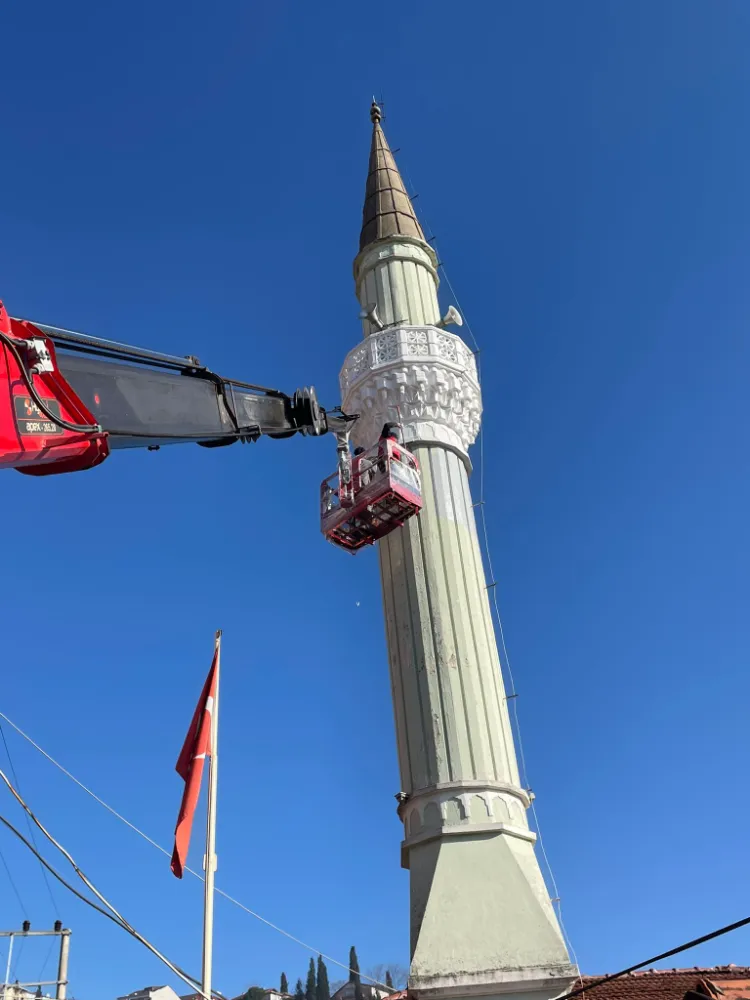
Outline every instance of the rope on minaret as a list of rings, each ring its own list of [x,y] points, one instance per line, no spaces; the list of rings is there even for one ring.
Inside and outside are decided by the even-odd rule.
[[[563,935],[580,975],[580,968],[575,949],[565,926],[562,913],[562,900],[544,842],[533,795],[530,790],[518,710],[518,695],[506,643],[491,555],[487,522],[485,494],[485,464],[484,449],[485,437],[484,428],[480,427],[479,436],[479,499],[477,506],[482,527],[484,553],[490,577],[493,581],[487,588],[488,595],[491,594],[500,641],[503,659],[509,682],[510,694],[505,697],[506,704],[512,702],[512,714],[519,753],[523,781],[530,795],[530,808],[537,834],[539,847],[548,873],[553,892],[551,901],[556,902],[558,918]],[[445,266],[441,264],[442,273],[451,295],[464,319],[464,323],[474,345],[478,379],[481,385],[481,373],[480,346],[450,281]]]
[[[484,430],[481,426],[478,434],[479,456],[479,499],[471,506],[478,509],[482,529],[484,554],[491,582],[487,586],[488,597],[492,593],[492,598],[502,654],[501,671],[504,663],[510,694],[506,695],[505,702],[512,702],[512,722],[514,726],[520,761],[521,780],[530,792],[518,711],[518,696],[507,647],[497,593],[497,584],[494,578],[487,525],[485,491]],[[537,834],[539,846],[553,891],[551,900],[557,903],[557,913],[562,932],[575,962],[578,968],[577,956],[563,919],[560,893],[545,847],[540,825],[534,802],[534,795],[530,794],[530,808]],[[464,324],[474,348],[473,353],[476,362],[478,379],[481,385],[481,373],[480,346],[451,282],[444,263],[437,255],[438,267],[453,299],[464,319]],[[427,242],[432,246],[437,239],[432,228],[421,215],[430,234]],[[414,188],[409,172],[402,165],[401,169],[410,189]],[[380,110],[373,98],[373,108]]]

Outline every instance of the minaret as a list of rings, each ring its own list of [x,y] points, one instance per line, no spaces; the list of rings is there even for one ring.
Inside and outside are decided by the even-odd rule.
[[[401,422],[405,441],[421,465],[425,509],[378,544],[401,781],[399,814],[403,822],[402,865],[410,871],[411,919],[411,990],[418,998],[500,996],[505,1000],[547,1000],[565,991],[575,977],[534,851],[535,835],[527,825],[528,792],[521,787],[469,487],[469,448],[478,433],[482,408],[475,359],[461,338],[441,327],[436,256],[423,234],[382,129],[380,108],[372,103],[373,132],[359,252],[353,264],[356,290],[364,318],[364,342],[349,352],[340,376],[344,410],[361,415],[352,432],[355,445],[372,446],[386,421]]]

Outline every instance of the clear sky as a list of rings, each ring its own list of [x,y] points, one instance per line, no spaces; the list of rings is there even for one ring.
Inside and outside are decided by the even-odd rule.
[[[528,771],[571,938],[586,972],[609,971],[748,914],[748,504],[747,396],[750,304],[750,7],[742,0],[631,0],[378,4],[238,0],[117,4],[39,1],[5,6],[3,15],[0,294],[13,314],[201,359],[221,373],[290,390],[313,382],[326,406],[336,404],[339,364],[361,334],[352,280],[367,162],[371,94],[385,97],[387,133],[482,349],[487,510],[499,595],[517,684]],[[322,542],[317,525],[317,486],[334,464],[333,441],[302,439],[211,451],[189,447],[117,455],[93,472],[38,480],[2,474],[2,709],[96,791],[168,847],[182,790],[174,762],[210,660],[214,628],[225,629],[218,883],[265,917],[342,961],[355,942],[363,967],[408,958],[408,875],[399,868],[398,781],[375,552],[352,559]],[[199,970],[200,887],[171,877],[167,860],[113,819],[8,731],[20,785],[36,809],[127,917],[181,964]],[[59,915],[72,927],[71,990],[81,1000],[102,1000],[172,978],[142,947],[56,888]],[[306,951],[225,902],[217,902],[216,986],[227,994],[305,974]],[[56,918],[37,865],[5,832],[0,844],[35,927]],[[680,958],[678,964],[747,963],[750,934],[742,931]],[[24,915],[0,865],[0,926],[18,926]],[[38,978],[47,948],[27,943],[15,975]],[[1,810],[22,822],[6,794]]]

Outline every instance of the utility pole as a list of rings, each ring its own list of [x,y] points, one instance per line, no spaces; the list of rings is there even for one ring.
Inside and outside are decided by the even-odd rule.
[[[71,929],[63,928],[62,922],[57,919],[52,930],[31,930],[31,923],[27,920],[23,922],[22,930],[10,930],[0,931],[0,937],[9,937],[8,953],[3,988],[2,1000],[8,1000],[9,987],[14,989],[21,988],[29,988],[48,986],[56,986],[55,1000],[66,1000],[68,979],[68,965]],[[10,972],[14,941],[18,937],[48,937],[60,937],[60,946],[57,979],[52,981],[39,981],[10,983]]]
[[[61,935],[60,942],[60,948],[58,968],[58,978],[56,986],[56,1000],[65,1000],[67,995],[68,973],[68,965],[70,945],[70,930],[64,930],[59,919],[55,924],[56,932],[58,928]]]

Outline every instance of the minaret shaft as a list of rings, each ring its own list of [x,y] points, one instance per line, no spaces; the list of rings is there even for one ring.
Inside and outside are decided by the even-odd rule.
[[[535,837],[527,823],[528,793],[521,787],[468,480],[468,450],[480,428],[481,398],[474,357],[458,336],[439,327],[436,257],[424,238],[380,126],[380,111],[373,105],[374,127],[360,248],[354,267],[357,295],[364,312],[365,341],[350,352],[340,375],[344,410],[361,415],[354,429],[355,444],[371,447],[385,422],[401,422],[405,442],[421,463],[424,506],[422,512],[380,542],[379,554],[401,782],[399,814],[405,825],[401,864],[410,870],[411,918],[411,991],[418,999],[502,996],[504,1000],[548,1000],[566,990],[574,975],[534,852]]]
[[[500,783],[518,788],[520,784],[481,561],[473,508],[464,464],[457,454],[441,447],[419,446],[413,448],[421,466],[424,495],[430,499],[421,515],[380,543],[381,572],[403,791],[411,796],[436,785],[460,782]],[[516,816],[524,827],[526,794],[517,794],[514,803]],[[420,710],[407,712],[407,706]]]
[[[356,292],[363,311],[367,311],[372,305],[376,305],[379,319],[384,326],[392,326],[401,324],[434,325],[440,320],[437,292],[438,280],[433,257],[417,242],[407,242],[405,238],[402,242],[391,240],[387,246],[378,245],[359,259],[356,277]],[[363,332],[365,336],[378,331],[369,320],[363,320]]]

